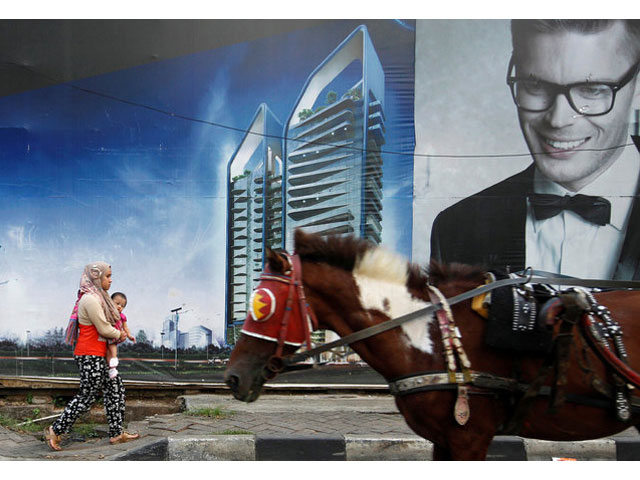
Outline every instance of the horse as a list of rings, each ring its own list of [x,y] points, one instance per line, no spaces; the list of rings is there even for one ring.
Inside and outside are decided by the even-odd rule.
[[[640,424],[640,397],[628,381],[612,370],[577,325],[593,314],[557,303],[545,313],[556,321],[547,325],[557,343],[550,353],[518,351],[486,345],[487,319],[474,307],[472,298],[450,305],[446,300],[487,284],[487,272],[480,268],[463,264],[416,266],[394,252],[352,236],[322,236],[297,230],[294,237],[294,255],[268,250],[263,275],[249,302],[249,314],[228,363],[223,377],[235,398],[248,403],[257,400],[265,382],[274,377],[283,358],[289,358],[305,344],[310,348],[309,332],[318,329],[331,330],[344,339],[366,329],[383,327],[395,319],[437,304],[438,310],[350,343],[350,347],[388,382],[398,409],[413,432],[433,443],[433,460],[484,460],[494,435],[514,434],[527,438],[561,441],[579,441],[609,436]],[[626,351],[625,366],[633,377],[640,367],[640,292],[626,289],[588,294],[618,324]],[[616,391],[618,402],[627,399],[627,418],[616,414]],[[560,363],[548,360],[559,356],[566,360]],[[564,340],[565,350],[557,347]]]

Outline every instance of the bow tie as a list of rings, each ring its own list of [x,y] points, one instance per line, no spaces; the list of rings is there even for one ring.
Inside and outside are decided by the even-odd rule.
[[[611,206],[609,201],[601,197],[589,196],[580,194],[573,196],[565,195],[564,197],[550,194],[533,194],[528,197],[529,201],[533,208],[535,219],[540,220],[550,218],[558,214],[563,210],[569,210],[579,215],[584,219],[592,223],[603,226],[610,222]]]

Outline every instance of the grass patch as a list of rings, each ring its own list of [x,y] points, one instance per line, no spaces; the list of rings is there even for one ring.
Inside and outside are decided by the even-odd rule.
[[[13,431],[27,433],[36,433],[41,432],[44,428],[41,422],[34,422],[35,418],[40,414],[40,410],[36,408],[33,408],[33,418],[27,418],[19,419],[0,414],[0,425]]]
[[[11,430],[20,432],[29,433],[34,433],[41,432],[44,427],[40,422],[33,422],[32,419],[17,419],[0,414],[0,425]]]
[[[188,410],[185,412],[187,415],[204,417],[220,419],[221,418],[228,418],[234,413],[226,411],[220,407],[208,407],[206,408],[201,408]]]
[[[35,422],[33,421],[39,413],[38,408],[33,410],[34,418],[18,419],[0,414],[0,425],[13,431],[32,434],[35,433],[41,433],[45,428],[49,426],[54,419],[50,419],[48,424],[47,421]],[[95,438],[99,436],[94,423],[76,423],[73,427],[71,433],[82,436],[86,438]]]

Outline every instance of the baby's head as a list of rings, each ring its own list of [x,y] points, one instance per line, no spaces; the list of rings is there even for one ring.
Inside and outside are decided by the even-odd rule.
[[[116,293],[112,294],[111,298],[116,306],[119,313],[123,311],[127,304],[127,299],[125,294],[121,292],[114,292]]]

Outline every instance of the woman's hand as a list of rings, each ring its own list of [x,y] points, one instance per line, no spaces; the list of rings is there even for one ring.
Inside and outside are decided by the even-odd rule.
[[[121,342],[125,340],[126,340],[127,336],[126,332],[122,331],[120,331],[120,335],[119,340]]]

